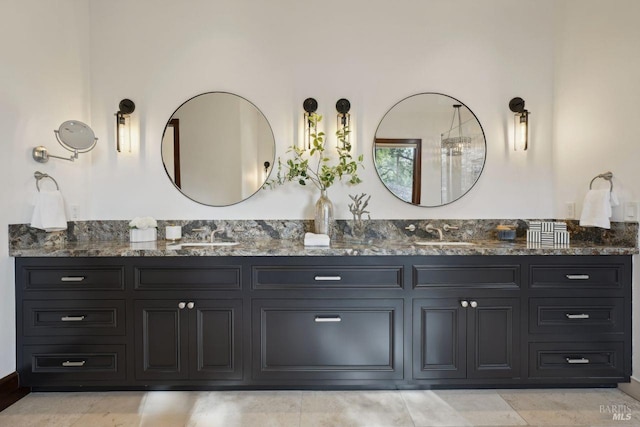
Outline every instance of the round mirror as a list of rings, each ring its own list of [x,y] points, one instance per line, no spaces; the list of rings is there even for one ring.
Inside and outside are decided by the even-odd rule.
[[[257,192],[265,182],[274,163],[275,145],[273,133],[269,124],[262,112],[253,104],[240,96],[223,92],[210,92],[195,96],[184,103],[173,113],[165,127],[162,142],[162,157],[165,169],[173,184],[186,196],[199,203],[212,206],[227,206],[243,201]]]
[[[70,151],[77,151],[80,153],[88,152],[96,145],[97,139],[93,131],[89,126],[82,122],[74,120],[70,120],[62,123],[57,131],[54,131],[60,144],[66,149]]]
[[[90,127],[84,123],[76,120],[70,120],[62,123],[58,129],[53,131],[60,146],[73,153],[69,158],[49,154],[48,149],[43,146],[38,146],[32,149],[32,156],[35,161],[42,163],[46,163],[51,157],[65,160],[74,161],[78,158],[78,153],[85,153],[92,150],[95,146],[98,140]]]
[[[468,192],[478,180],[484,166],[486,155],[486,142],[483,130],[478,120],[471,110],[458,100],[446,95],[434,93],[422,93],[405,98],[396,104],[385,114],[376,131],[374,145],[374,161],[377,173],[384,184],[395,196],[408,203],[428,207],[435,207],[450,203],[458,199]]]

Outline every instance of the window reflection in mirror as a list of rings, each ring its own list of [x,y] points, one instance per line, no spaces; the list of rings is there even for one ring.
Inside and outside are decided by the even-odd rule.
[[[243,201],[257,192],[265,182],[265,161],[273,165],[275,154],[275,143],[272,130],[264,115],[255,105],[240,96],[223,92],[210,92],[193,97],[181,105],[173,114],[166,125],[162,142],[162,156],[165,169],[173,184],[186,196],[199,203],[214,206],[227,206]]]
[[[421,141],[418,139],[387,139],[379,138],[375,140],[375,163],[380,177],[384,184],[398,197],[407,203],[420,204],[421,165]]]
[[[385,186],[397,197],[406,202],[421,206],[433,207],[451,203],[466,194],[476,183],[484,166],[486,154],[486,143],[483,130],[478,120],[471,110],[458,100],[452,97],[436,93],[422,93],[405,98],[393,106],[385,115],[378,126],[374,139],[374,161],[378,175]],[[414,148],[406,141],[418,141]],[[394,149],[391,141],[397,141]]]

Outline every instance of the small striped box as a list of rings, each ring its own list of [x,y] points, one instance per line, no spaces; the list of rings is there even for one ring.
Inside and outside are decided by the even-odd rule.
[[[570,236],[567,230],[567,224],[564,222],[542,221],[531,221],[529,224],[529,228],[527,231],[527,243],[538,243],[545,246],[554,245],[568,245],[570,240]]]

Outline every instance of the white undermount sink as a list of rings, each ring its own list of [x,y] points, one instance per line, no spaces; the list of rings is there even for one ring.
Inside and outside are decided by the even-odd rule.
[[[222,241],[218,242],[200,242],[182,243],[174,245],[171,245],[166,248],[171,249],[178,249],[187,248],[194,247],[192,248],[203,247],[213,247],[230,246],[234,246],[239,244],[239,242],[231,241]]]
[[[427,246],[471,246],[475,244],[470,242],[450,241],[416,241],[412,243],[416,244],[414,245]]]

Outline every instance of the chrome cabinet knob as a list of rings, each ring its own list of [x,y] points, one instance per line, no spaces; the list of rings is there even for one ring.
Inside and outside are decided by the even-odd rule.
[[[469,302],[465,300],[461,301],[460,300],[460,304],[463,308],[467,308],[469,306]]]
[[[178,304],[178,308],[180,309],[184,309],[186,307],[186,303],[184,302],[179,302]]]
[[[470,304],[470,305],[472,308],[476,308],[478,305],[479,304],[475,301],[471,301]]]
[[[188,303],[187,304],[187,308],[189,309],[193,309],[195,306],[194,302],[190,302]]]

